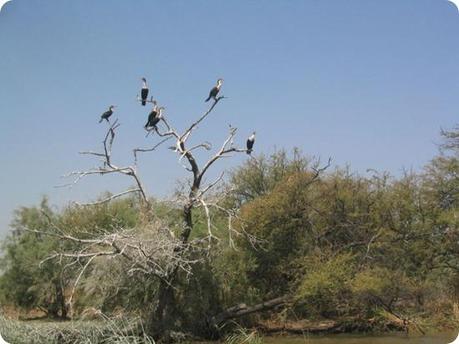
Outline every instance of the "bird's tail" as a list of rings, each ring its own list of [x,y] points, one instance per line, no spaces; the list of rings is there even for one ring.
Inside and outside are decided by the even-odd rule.
[[[144,107],[146,104],[146,100],[142,100],[142,103],[141,103]]]
[[[210,94],[209,97],[204,101],[207,102],[211,99],[211,98]]]
[[[99,122],[100,124],[103,120],[103,118],[100,118]]]

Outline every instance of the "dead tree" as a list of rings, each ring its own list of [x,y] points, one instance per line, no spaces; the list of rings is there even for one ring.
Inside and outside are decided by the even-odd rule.
[[[224,180],[224,172],[218,178],[210,182],[205,181],[206,175],[217,161],[237,153],[246,153],[246,149],[236,147],[235,140],[237,129],[230,126],[228,134],[218,150],[211,154],[205,163],[200,164],[194,155],[197,150],[211,151],[213,147],[207,142],[191,144],[192,135],[225,96],[220,96],[214,100],[206,112],[181,132],[175,129],[169,122],[166,116],[162,116],[158,125],[152,129],[154,136],[161,138],[152,148],[133,148],[133,164],[121,166],[114,162],[112,151],[114,141],[120,126],[118,120],[110,123],[103,139],[103,151],[84,151],[79,153],[100,159],[100,166],[88,170],[72,172],[65,176],[73,178],[72,182],[64,185],[71,186],[76,184],[86,177],[92,175],[118,174],[131,178],[134,183],[134,187],[95,202],[80,204],[76,204],[80,206],[91,206],[105,203],[129,194],[137,194],[142,205],[149,210],[151,204],[145,188],[137,172],[137,163],[140,153],[153,152],[169,140],[176,142],[172,149],[178,157],[178,161],[190,174],[190,182],[185,193],[175,201],[182,211],[182,225],[175,231],[156,218],[147,223],[142,231],[128,228],[118,228],[116,232],[89,238],[81,238],[68,234],[65,229],[50,223],[50,228],[41,231],[33,230],[33,232],[50,235],[75,243],[79,249],[71,252],[54,252],[47,259],[66,259],[69,266],[80,266],[69,301],[70,312],[76,288],[86,270],[95,259],[121,258],[128,262],[128,273],[143,273],[158,279],[159,285],[156,307],[149,320],[150,327],[156,336],[161,336],[173,321],[175,305],[174,285],[180,271],[191,274],[191,266],[199,260],[191,258],[190,252],[209,249],[212,242],[217,239],[212,230],[211,210],[225,213],[228,217],[229,243],[233,242],[232,235],[246,235],[249,239],[254,240],[247,232],[241,232],[232,227],[232,220],[238,215],[235,209],[227,209],[220,204],[218,194],[212,191]],[[196,240],[189,240],[194,227],[193,218],[193,210],[201,208],[207,219],[207,237]],[[150,103],[156,102],[151,98]]]
[[[137,163],[140,154],[154,152],[168,141],[174,141],[172,149],[177,155],[178,162],[190,175],[189,183],[181,196],[174,200],[176,206],[182,211],[182,224],[177,228],[171,228],[157,217],[147,217],[147,222],[139,228],[119,228],[114,232],[81,238],[70,234],[56,224],[50,223],[50,227],[42,231],[32,230],[37,233],[49,235],[74,243],[78,248],[70,252],[53,252],[47,259],[59,259],[67,261],[67,266],[80,266],[69,300],[69,312],[71,316],[75,291],[86,270],[97,259],[122,259],[127,263],[127,274],[142,273],[160,281],[156,304],[148,322],[150,332],[158,338],[167,333],[174,321],[176,305],[175,286],[181,271],[189,277],[192,273],[192,265],[200,261],[204,254],[194,255],[190,253],[209,250],[213,242],[219,239],[213,234],[212,211],[224,213],[228,217],[227,227],[230,245],[234,244],[233,235],[244,236],[253,244],[257,243],[257,239],[249,234],[244,228],[238,230],[233,227],[232,222],[238,215],[237,209],[227,209],[221,202],[221,194],[215,191],[225,178],[223,172],[214,180],[209,182],[205,180],[207,174],[220,159],[247,152],[246,148],[239,148],[235,143],[237,128],[230,126],[227,136],[219,148],[211,154],[204,163],[199,163],[195,155],[197,150],[211,151],[213,147],[207,142],[191,143],[192,135],[209,116],[225,96],[216,97],[208,110],[182,131],[175,130],[165,115],[161,117],[160,122],[146,135],[160,138],[151,148],[133,148],[133,162],[129,165],[120,165],[115,162],[112,152],[113,144],[120,126],[118,120],[110,123],[104,137],[102,151],[84,151],[79,153],[100,159],[100,166],[88,170],[71,172],[66,176],[74,178],[72,182],[65,185],[74,185],[89,175],[99,175],[118,174],[132,179],[134,187],[94,202],[81,204],[76,203],[80,206],[92,206],[106,203],[129,194],[136,194],[146,210],[151,212],[151,201],[137,171]],[[225,320],[266,309],[287,301],[287,297],[243,310],[228,311],[214,317],[210,323],[214,327]],[[190,240],[194,228],[193,213],[198,208],[205,214],[207,225],[207,237]],[[324,170],[318,168],[313,180]],[[146,102],[157,103],[152,99]]]
[[[156,128],[154,130],[161,137],[175,139],[175,146],[174,150],[179,156],[179,162],[184,159],[188,162],[184,167],[191,175],[191,180],[187,194],[181,202],[182,206],[183,226],[180,231],[179,237],[181,244],[175,248],[175,253],[178,257],[184,255],[184,248],[188,246],[191,233],[193,229],[193,220],[192,213],[194,208],[203,207],[207,218],[208,238],[210,244],[214,236],[212,233],[211,217],[209,208],[213,207],[222,210],[223,208],[219,206],[217,202],[207,201],[206,196],[223,178],[223,172],[215,181],[203,186],[203,181],[206,174],[209,170],[219,159],[227,157],[233,153],[245,153],[246,149],[237,148],[234,144],[234,140],[237,129],[230,126],[228,135],[218,151],[207,160],[204,164],[200,165],[194,155],[194,151],[198,149],[210,150],[210,146],[207,142],[199,143],[187,148],[193,131],[197,129],[198,125],[207,118],[215,107],[225,96],[219,96],[210,107],[198,120],[194,122],[181,134],[171,126],[166,118],[162,118],[162,122],[167,130],[162,131]],[[174,286],[179,266],[172,269],[167,277],[161,280],[158,296],[158,301],[156,309],[150,321],[150,326],[157,333],[164,332],[173,321],[175,304],[174,295]],[[228,228],[230,235],[234,230],[231,225],[231,220],[228,223]],[[146,150],[135,149],[135,153],[142,152]],[[230,210],[224,209],[228,214],[230,219],[231,217]]]

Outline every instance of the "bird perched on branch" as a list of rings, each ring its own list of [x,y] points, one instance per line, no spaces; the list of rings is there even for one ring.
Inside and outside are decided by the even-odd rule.
[[[109,118],[113,113],[113,111],[115,107],[114,105],[111,105],[107,111],[102,114],[100,119],[99,122],[100,124],[104,119],[108,122],[109,122]]]
[[[247,149],[246,153],[250,155],[252,152],[255,140],[255,136],[256,132],[254,131],[251,136],[249,136],[246,143]]]
[[[217,100],[217,98],[216,98],[219,92],[223,82],[223,79],[218,79],[217,82],[216,86],[213,87],[210,92],[208,98],[204,101],[207,102],[212,98],[215,100]]]
[[[146,80],[147,79],[143,77],[142,80],[143,83],[141,91],[141,102],[143,106],[145,106],[149,91]]]
[[[154,106],[149,114],[148,119],[144,127],[145,127],[146,130],[147,128],[152,126],[151,123],[155,120],[158,115],[158,109],[157,102],[155,101],[153,101]]]
[[[157,110],[153,109],[150,113],[148,120],[145,126],[145,129],[149,131],[152,129],[157,129],[157,125],[163,116],[162,117],[162,112],[164,109],[164,107],[159,107]]]

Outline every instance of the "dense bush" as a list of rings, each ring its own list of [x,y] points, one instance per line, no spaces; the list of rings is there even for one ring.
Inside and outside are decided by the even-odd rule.
[[[212,212],[215,233],[221,239],[209,242],[214,249],[191,252],[198,258],[190,273],[180,272],[175,287],[177,326],[187,331],[206,336],[208,321],[215,314],[239,303],[251,304],[290,294],[294,301],[281,309],[284,313],[305,318],[357,318],[375,322],[385,317],[411,318],[420,317],[432,319],[444,314],[451,315],[459,293],[459,232],[458,228],[459,176],[459,146],[454,132],[444,132],[445,144],[441,153],[429,163],[421,173],[407,173],[397,178],[374,172],[360,175],[347,168],[316,172],[321,167],[295,150],[291,158],[283,151],[249,160],[234,171],[227,185],[224,202],[238,209],[238,218],[231,223],[238,232],[231,233],[234,247],[230,247],[225,214]],[[147,214],[132,198],[92,207],[69,206],[61,211],[52,211],[45,199],[39,206],[19,209],[12,224],[13,232],[3,245],[3,273],[0,279],[0,296],[4,302],[22,309],[41,309],[51,316],[66,316],[62,305],[75,278],[75,271],[57,260],[45,260],[53,252],[68,248],[68,243],[29,230],[65,228],[66,232],[83,236],[96,232],[107,233],[120,228],[140,228],[154,217],[178,227],[181,221],[177,210],[166,203],[155,202]],[[97,259],[83,276],[77,292],[76,315],[91,307],[110,313],[123,312],[145,315],[155,302],[158,281],[141,274],[128,274],[122,260]],[[196,228],[192,238],[198,240],[207,234],[206,219],[201,209],[192,214]],[[246,234],[257,240],[248,241]]]

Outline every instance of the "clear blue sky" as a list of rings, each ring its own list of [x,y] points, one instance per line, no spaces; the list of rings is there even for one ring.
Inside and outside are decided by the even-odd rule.
[[[451,127],[458,122],[459,104],[459,17],[457,9],[446,0],[411,0],[207,1],[45,0],[14,0],[6,4],[0,15],[0,145],[1,167],[0,232],[5,232],[13,209],[20,205],[35,205],[43,194],[50,195],[52,204],[60,205],[71,200],[92,200],[103,190],[121,191],[131,183],[122,178],[108,177],[89,178],[70,190],[52,188],[63,181],[58,177],[70,171],[95,166],[94,162],[76,153],[82,149],[98,149],[106,125],[97,123],[100,115],[111,102],[118,105],[117,115],[122,124],[115,147],[114,159],[121,164],[130,162],[130,149],[137,146],[148,146],[154,142],[152,138],[145,139],[142,127],[148,112],[135,101],[142,76],[147,76],[153,94],[167,107],[167,114],[176,127],[182,128],[207,108],[203,101],[218,76],[225,78],[224,93],[228,97],[201,129],[196,138],[205,138],[217,144],[225,133],[228,122],[238,127],[242,144],[253,129],[257,130],[256,152],[270,153],[277,148],[299,147],[307,154],[333,158],[337,165],[349,163],[354,170],[363,173],[368,168],[388,171],[396,175],[404,168],[419,169],[435,155],[439,129]],[[143,156],[140,166],[142,176],[151,195],[165,196],[173,190],[176,180],[185,174],[169,150]],[[239,165],[245,156],[218,165],[223,168]]]

